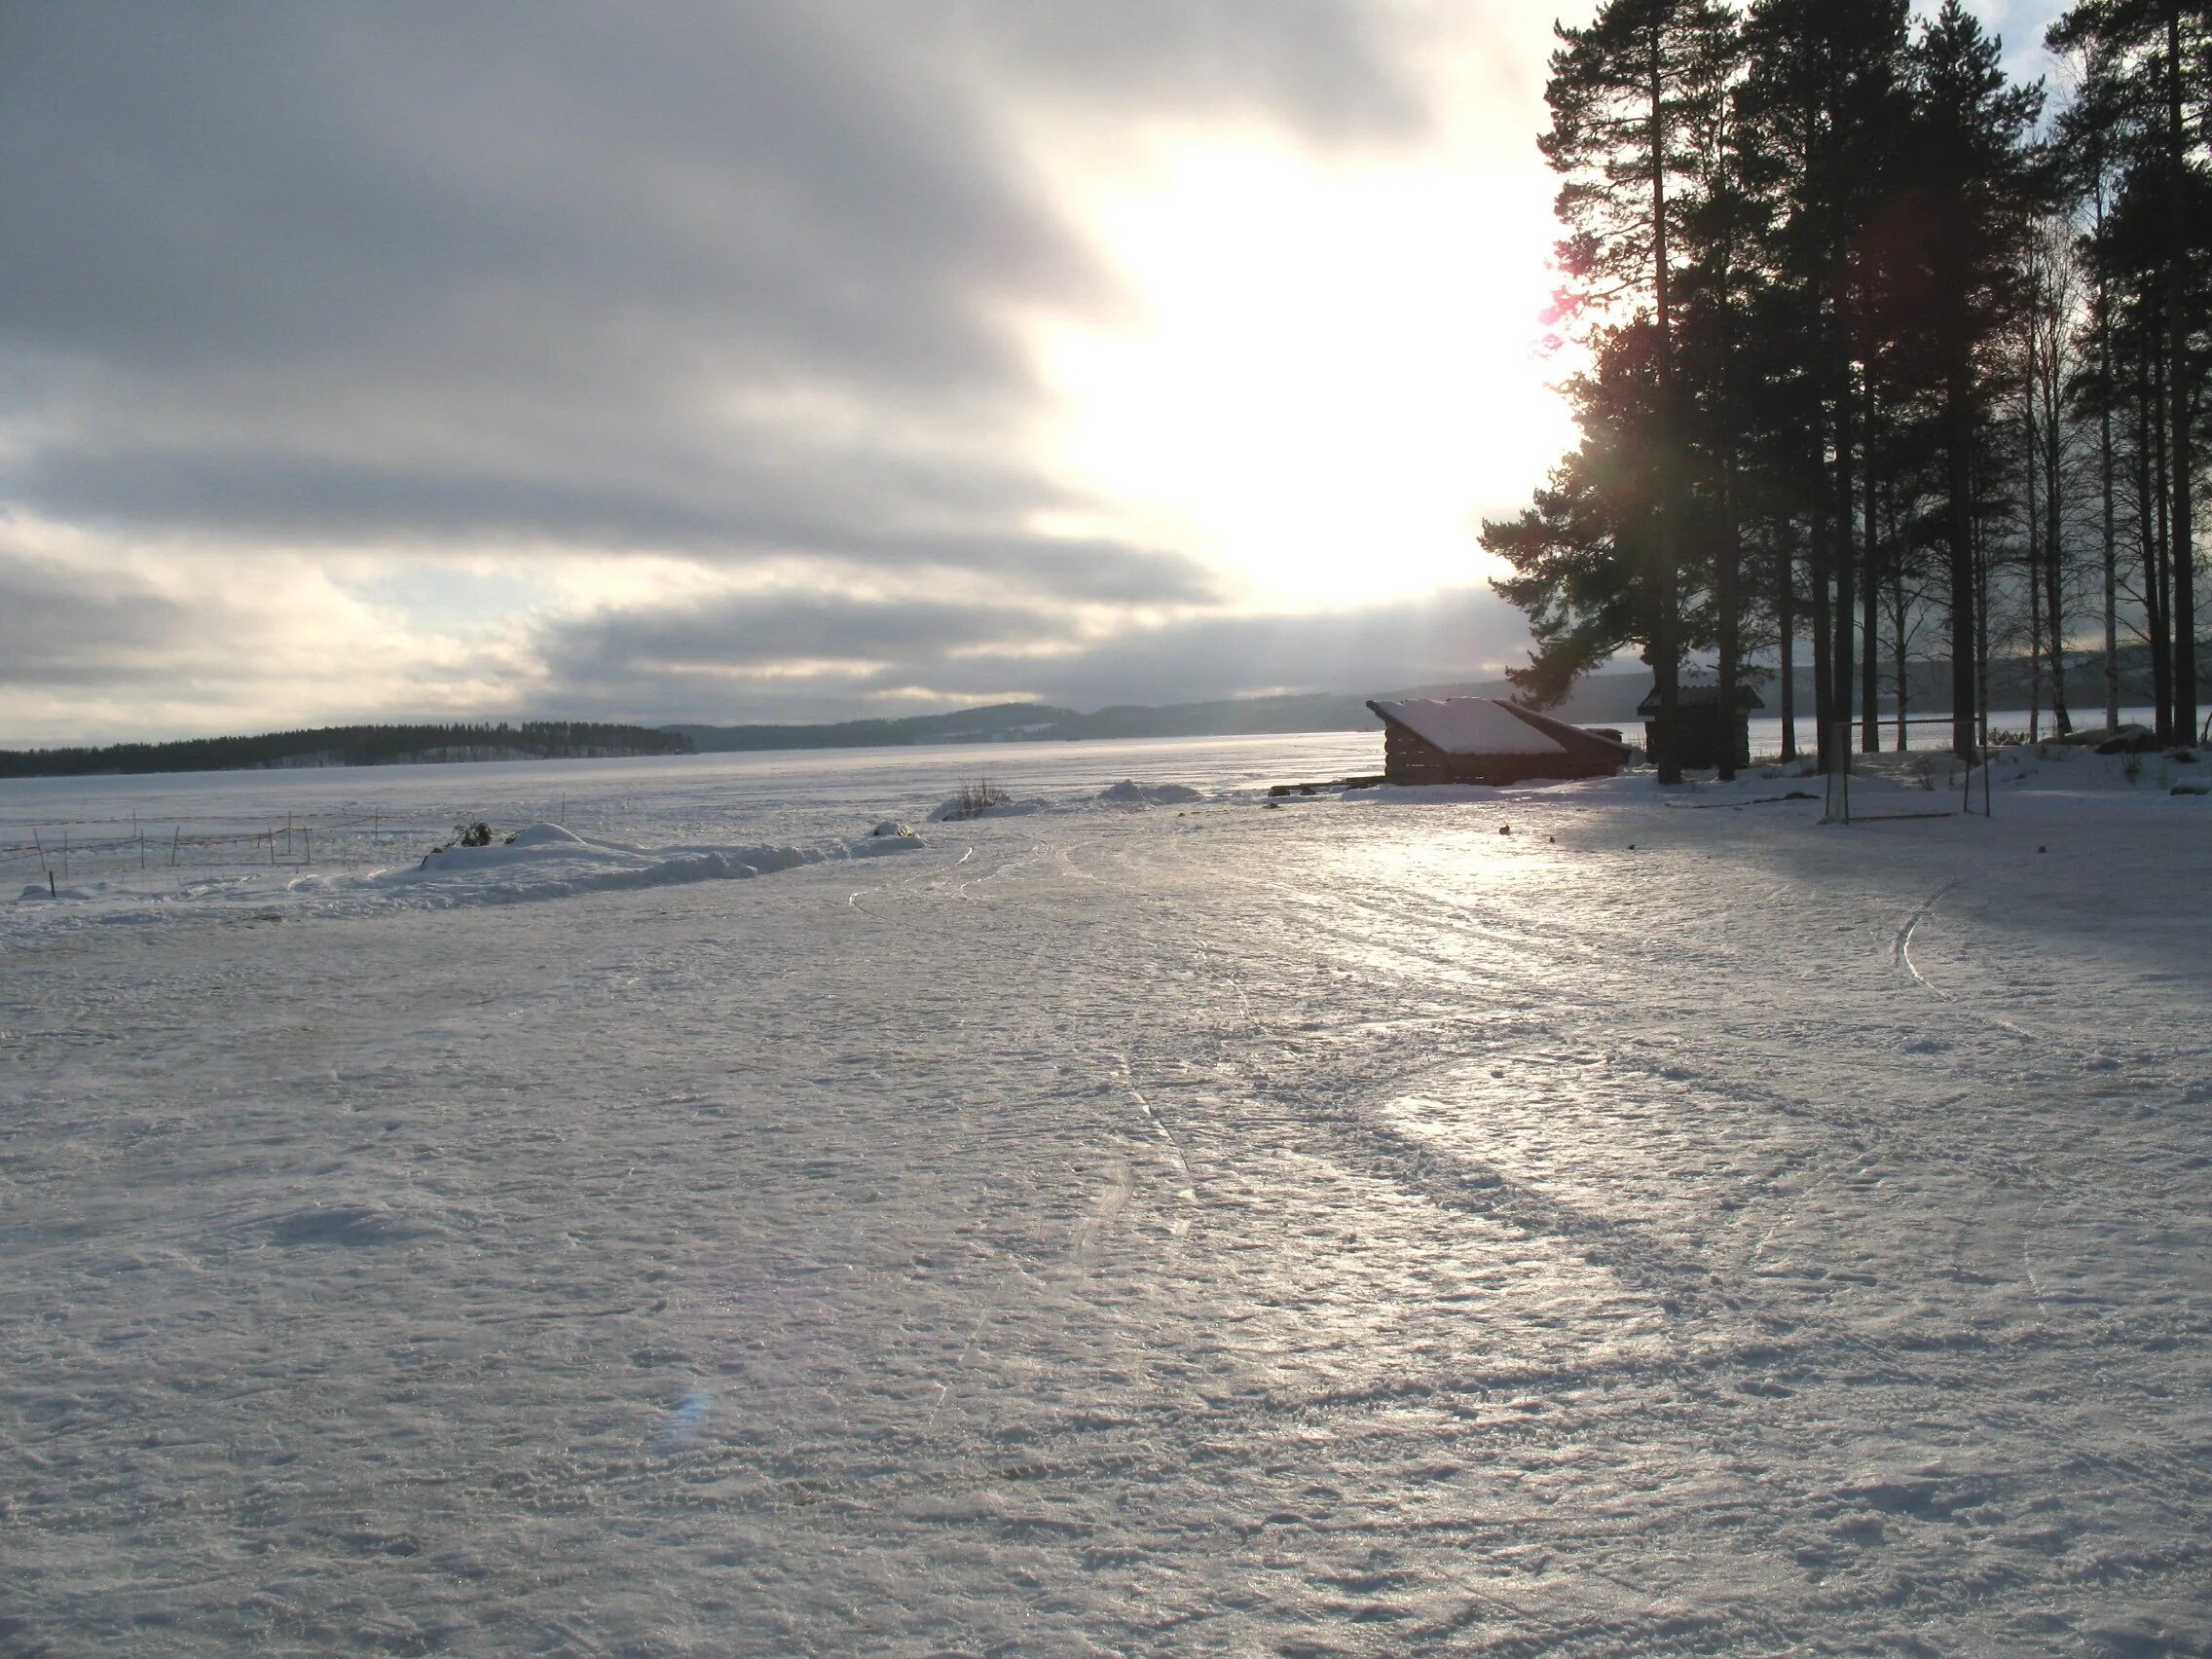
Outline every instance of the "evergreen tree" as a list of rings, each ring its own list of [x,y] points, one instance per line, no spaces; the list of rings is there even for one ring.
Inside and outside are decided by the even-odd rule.
[[[1557,209],[1567,234],[1560,252],[1568,282],[1562,314],[1602,350],[1628,349],[1649,373],[1641,433],[1612,432],[1604,452],[1615,461],[1633,454],[1644,469],[1651,526],[1642,579],[1652,588],[1648,603],[1630,608],[1644,627],[1646,654],[1654,671],[1662,734],[1674,730],[1683,637],[1681,584],[1684,440],[1676,318],[1677,243],[1698,199],[1686,188],[1698,175],[1731,71],[1734,18],[1710,0],[1608,0],[1585,29],[1561,27],[1546,95],[1553,121],[1539,147],[1563,179]],[[1664,783],[1679,782],[1679,763],[1663,736],[1655,760]],[[1591,389],[1628,382],[1601,372]],[[1620,409],[1597,418],[1618,427]],[[1616,318],[1633,315],[1636,339]]]
[[[2136,418],[2138,527],[2146,557],[2145,601],[2161,734],[2194,735],[2198,710],[2194,499],[2199,467],[2195,430],[2212,366],[2212,290],[2205,274],[2212,252],[2212,189],[2206,177],[2207,122],[2212,119],[2212,7],[2203,0],[2081,0],[2054,24],[2046,40],[2054,50],[2077,52],[2085,70],[2082,93],[2069,117],[2069,133],[2116,170],[2115,196],[2093,251],[2110,311],[2106,344],[2113,354],[2101,391],[2107,410],[2121,401],[2120,381],[2132,380]]]

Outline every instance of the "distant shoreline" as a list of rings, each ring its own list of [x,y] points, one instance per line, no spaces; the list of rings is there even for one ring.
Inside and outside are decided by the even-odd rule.
[[[116,776],[221,771],[299,770],[387,765],[669,756],[693,752],[689,740],[664,730],[600,722],[530,721],[512,725],[368,725],[317,728],[246,736],[0,752],[0,778]]]

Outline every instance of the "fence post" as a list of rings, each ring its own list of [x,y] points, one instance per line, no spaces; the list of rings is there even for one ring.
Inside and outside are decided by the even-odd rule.
[[[1830,769],[1825,776],[1823,823],[1850,823],[1851,740],[1855,723],[1847,719],[1830,723],[1826,730]]]
[[[181,837],[181,822],[173,828],[171,857],[169,863],[172,869],[177,866],[179,846]]]

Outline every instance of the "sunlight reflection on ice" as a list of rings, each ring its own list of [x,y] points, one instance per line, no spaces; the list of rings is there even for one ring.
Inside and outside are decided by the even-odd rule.
[[[687,1395],[670,1414],[661,1430],[660,1447],[664,1453],[680,1452],[694,1443],[713,1403],[712,1391],[701,1387]]]

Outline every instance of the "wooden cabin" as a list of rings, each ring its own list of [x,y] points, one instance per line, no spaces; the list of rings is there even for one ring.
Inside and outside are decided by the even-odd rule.
[[[1626,747],[1501,699],[1457,697],[1369,702],[1368,707],[1384,721],[1386,783],[1403,785],[1455,784],[1503,785],[1534,780],[1559,780],[1614,775],[1630,756]]]
[[[1710,769],[1718,766],[1726,743],[1733,741],[1737,766],[1750,764],[1749,721],[1751,711],[1763,709],[1763,701],[1750,685],[1738,683],[1733,721],[1723,718],[1717,682],[1700,675],[1678,682],[1677,700],[1676,759],[1684,769]],[[1639,704],[1638,715],[1645,717],[1646,754],[1656,756],[1660,752],[1659,693],[1656,685]]]

